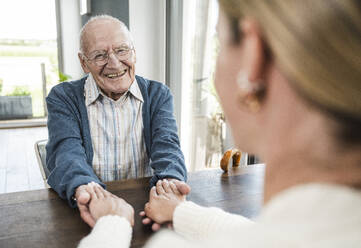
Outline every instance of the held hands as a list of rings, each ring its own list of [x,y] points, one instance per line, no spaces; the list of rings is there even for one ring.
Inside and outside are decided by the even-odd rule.
[[[149,202],[145,204],[144,210],[139,215],[147,217],[143,219],[143,224],[149,224],[153,221],[152,229],[155,231],[160,229],[160,224],[172,221],[174,212],[176,207],[185,200],[185,195],[190,192],[190,187],[186,183],[173,179],[170,180],[164,179],[158,181],[156,185],[150,191]]]
[[[101,217],[107,215],[116,215],[121,216],[126,218],[133,227],[134,223],[134,210],[132,206],[122,199],[116,196],[105,190],[98,184],[92,182],[86,185],[83,185],[77,188],[76,193],[77,202],[81,217],[90,227],[94,226],[96,221]]]
[[[105,190],[97,183],[92,182],[86,185],[82,185],[77,188],[75,195],[82,220],[91,227],[93,227],[99,218],[106,215],[118,215],[126,218],[133,227],[134,223],[134,208],[122,199]],[[173,217],[174,210],[181,202],[185,200],[185,196],[190,192],[190,188],[186,183],[173,179],[166,179],[158,181],[157,186],[151,189],[149,202],[145,206],[145,210],[140,213],[141,216],[145,217],[142,222],[145,224],[150,224],[153,220],[152,229],[155,231],[159,229],[163,223],[171,221]]]
[[[95,221],[89,211],[89,204],[91,197],[90,193],[89,192],[90,184],[86,185],[82,185],[77,188],[75,194],[75,196],[77,203],[78,208],[80,212],[80,215],[84,222],[88,224],[91,228],[92,227],[95,225]]]
[[[133,207],[124,200],[103,189],[100,185],[94,185],[90,188],[91,200],[89,207],[90,213],[96,222],[100,218],[107,215],[117,215],[126,218],[133,227],[134,225],[134,211]]]

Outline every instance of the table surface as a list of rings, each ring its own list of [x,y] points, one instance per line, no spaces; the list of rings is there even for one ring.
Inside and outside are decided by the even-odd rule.
[[[81,219],[77,209],[71,209],[64,200],[60,199],[54,191],[50,189],[4,194],[0,194],[0,247],[53,247],[76,247],[82,237],[86,236],[91,230]],[[219,207],[229,212],[239,214],[251,218],[258,215],[263,201],[263,193],[264,165],[260,164],[237,168],[231,168],[227,174],[219,169],[213,169],[190,173],[188,181],[192,189],[187,199],[204,206],[212,206]],[[148,198],[149,186],[149,178],[141,178],[107,183],[107,190],[127,200],[135,208],[135,225],[133,233],[132,247],[141,247],[152,233],[150,227],[143,225],[138,214],[142,209]]]

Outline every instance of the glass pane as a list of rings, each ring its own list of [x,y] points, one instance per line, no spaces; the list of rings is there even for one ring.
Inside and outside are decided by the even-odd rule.
[[[55,0],[4,0],[0,2],[0,23],[2,23],[0,30],[0,120],[23,119],[44,117],[46,113],[44,102],[44,94],[46,95],[52,85],[58,81],[57,37],[56,27]]]
[[[190,149],[185,149],[190,154],[187,153],[189,166],[190,171],[219,167],[221,158],[226,150],[233,148],[232,142],[227,131],[224,118],[214,86],[214,79],[215,65],[218,47],[218,42],[216,32],[216,27],[218,16],[218,4],[216,0],[184,1],[184,12],[186,13],[184,17],[184,39],[185,43],[183,52],[185,57],[183,78],[183,84],[191,88],[190,93],[186,98],[182,99],[182,106],[190,105],[190,124],[187,133],[190,133],[188,145]],[[241,164],[246,164],[246,156],[244,155],[241,160]]]

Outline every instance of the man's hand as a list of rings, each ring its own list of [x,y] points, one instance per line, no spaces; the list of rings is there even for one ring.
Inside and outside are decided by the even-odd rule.
[[[80,215],[84,222],[88,224],[91,228],[92,227],[95,225],[95,221],[93,217],[91,215],[89,211],[89,203],[91,199],[90,190],[90,184],[86,185],[82,185],[77,188],[75,194],[75,196],[80,213]]]
[[[180,181],[176,179],[171,178],[167,178],[167,179],[169,182],[173,182],[176,186],[179,192],[183,195],[188,195],[190,193],[191,189],[191,187],[186,183],[182,181]]]
[[[190,186],[184,182],[180,181],[179,180],[170,178],[171,179],[167,179],[169,183],[175,185],[176,187],[177,192],[185,197],[191,190]],[[147,216],[145,211],[142,211],[138,214],[143,217],[145,218],[142,221],[143,224],[147,225],[151,223],[155,220],[153,220],[148,216]],[[161,223],[154,222],[152,225],[152,230],[155,231],[159,230],[161,227]],[[158,186],[156,189],[156,193],[159,194],[161,193],[159,192],[158,191]],[[160,180],[157,182],[157,186],[159,182],[162,182],[162,180]],[[152,195],[152,190],[150,193],[150,199]]]
[[[95,221],[93,217],[91,215],[89,211],[89,207],[88,205],[90,201],[90,195],[88,191],[89,185],[80,185],[75,191],[76,205],[77,203],[80,212],[80,216],[83,220],[86,223],[91,227],[93,227],[95,225]]]
[[[104,216],[111,215],[117,215],[126,218],[133,227],[134,225],[134,211],[133,207],[124,200],[103,189],[102,187],[94,183],[90,189],[91,200],[89,206],[89,211],[95,222],[100,218]]]

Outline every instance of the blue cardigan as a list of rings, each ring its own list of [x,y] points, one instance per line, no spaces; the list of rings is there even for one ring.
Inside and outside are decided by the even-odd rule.
[[[84,86],[86,77],[76,81],[61,83],[53,88],[46,99],[48,111],[48,125],[49,139],[46,148],[46,164],[50,172],[48,180],[48,184],[58,193],[61,198],[68,200],[70,206],[75,207],[76,205],[72,198],[77,187],[93,181],[105,186],[97,177],[92,168],[93,151],[84,94]],[[154,170],[154,174],[149,183],[153,186],[159,179],[166,178],[174,178],[184,181],[186,180],[186,170],[184,162],[184,157],[180,149],[176,123],[173,113],[173,98],[169,88],[165,85],[155,81],[148,80],[139,76],[136,76],[137,81],[144,100],[142,111],[145,141],[147,154],[150,159],[150,165]]]

